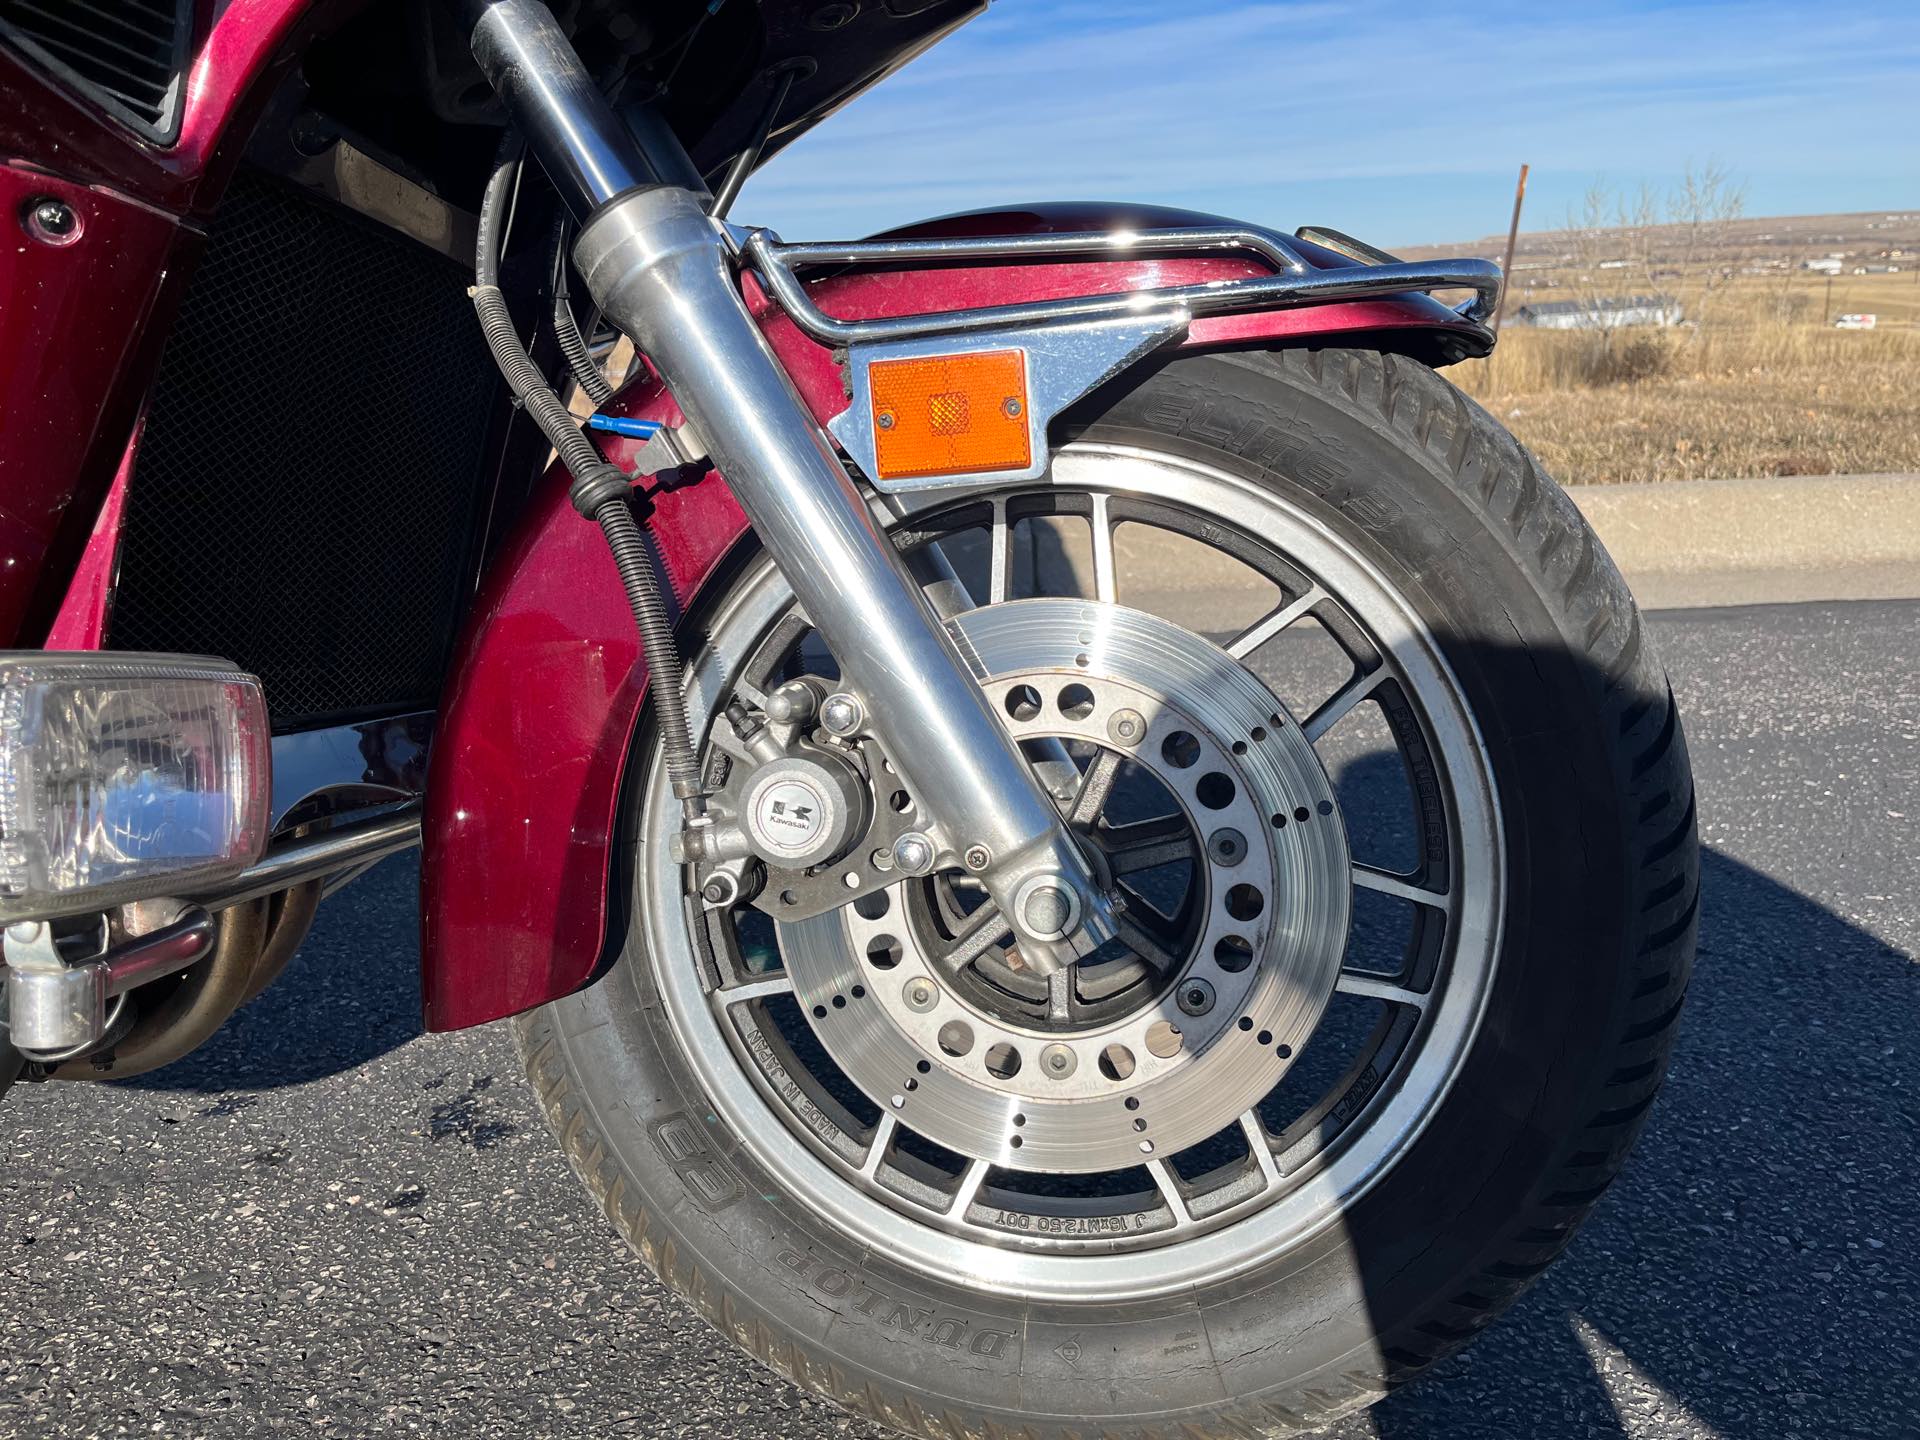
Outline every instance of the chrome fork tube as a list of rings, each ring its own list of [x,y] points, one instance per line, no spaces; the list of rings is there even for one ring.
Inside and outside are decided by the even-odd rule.
[[[574,258],[598,304],[659,370],[870,715],[870,725],[925,815],[939,865],[969,862],[1022,940],[1022,957],[1042,974],[1057,969],[1115,934],[1112,908],[1058,812],[980,689],[956,646],[794,390],[744,304],[726,236],[683,180],[695,171],[670,132],[657,124],[638,136],[612,113],[542,0],[451,0],[470,28],[474,56],[562,197],[583,222]]]
[[[974,869],[1023,940],[1022,955],[1042,971],[1054,969],[1112,936],[1111,907],[1056,809],[976,682],[957,647],[793,388],[743,302],[724,234],[687,190],[662,187],[625,195],[602,207],[581,233],[574,260],[603,311],[656,366],[842,669],[844,679],[866,704],[874,730],[930,824],[944,866],[984,849],[987,863]]]

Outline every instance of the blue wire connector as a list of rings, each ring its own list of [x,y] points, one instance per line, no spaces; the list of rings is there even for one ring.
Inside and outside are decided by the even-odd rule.
[[[588,429],[635,439],[646,440],[651,438],[664,427],[659,421],[616,417],[595,413],[586,421]]]

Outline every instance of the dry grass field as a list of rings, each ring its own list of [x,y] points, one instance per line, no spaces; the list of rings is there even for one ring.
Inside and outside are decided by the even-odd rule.
[[[1455,366],[1450,376],[1514,431],[1564,484],[1920,470],[1920,213],[1907,220],[1874,215],[1736,221],[1684,270],[1666,264],[1662,251],[1677,248],[1659,228],[1610,240],[1606,234],[1555,232],[1521,237],[1499,349],[1491,359]],[[1515,309],[1531,302],[1649,293],[1652,287],[1678,298],[1690,319],[1672,328],[1624,327],[1610,333],[1532,329],[1514,322]],[[1832,278],[1800,268],[1803,259],[1845,251],[1844,274]],[[1860,311],[1878,316],[1874,330],[1836,330],[1829,317]],[[1634,266],[1596,275],[1593,254],[1637,254]],[[1498,257],[1499,241],[1484,240],[1461,250]],[[1854,275],[1855,267],[1891,263],[1900,273]],[[1439,254],[1444,246],[1408,254]]]

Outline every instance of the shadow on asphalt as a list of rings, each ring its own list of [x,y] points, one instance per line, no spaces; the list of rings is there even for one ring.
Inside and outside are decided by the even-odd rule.
[[[1337,1433],[1408,1439],[1661,1434],[1699,1424],[1733,1435],[1792,1416],[1806,1422],[1910,1414],[1909,1361],[1862,1367],[1859,1330],[1912,1294],[1905,1262],[1871,1244],[1891,1196],[1910,1194],[1916,1115],[1901,1109],[1901,1064],[1910,1047],[1912,959],[1751,867],[1706,849],[1699,961],[1668,1084],[1626,1172],[1561,1259],[1512,1313],[1425,1382],[1401,1391]],[[326,905],[308,942],[280,981],[200,1052],[131,1086],[211,1094],[298,1084],[362,1065],[420,1034],[415,938],[416,872],[412,857],[396,857]],[[1341,770],[1342,803],[1363,810],[1382,768],[1362,760]],[[1622,1396],[1644,1398],[1644,1414],[1623,1405]]]
[[[1903,1073],[1909,1065],[1914,959],[1750,867],[1703,847],[1702,922],[1696,968],[1667,1083],[1624,1173],[1562,1257],[1518,1307],[1461,1355],[1367,1413],[1384,1439],[1696,1434],[1703,1425],[1722,1435],[1806,1433],[1899,1433],[1915,1413],[1911,1359],[1863,1367],[1861,1334],[1910,1305],[1912,1273],[1884,1226],[1910,1193],[1916,1117]]]
[[[133,1088],[204,1093],[267,1089],[309,1082],[363,1065],[422,1034],[417,931],[417,856],[411,852],[388,859],[322,905],[310,934],[278,981],[239,1012],[207,1044],[172,1065],[124,1083]]]

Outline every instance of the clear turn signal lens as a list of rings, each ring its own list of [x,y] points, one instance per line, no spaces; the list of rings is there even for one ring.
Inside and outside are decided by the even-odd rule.
[[[0,656],[0,923],[85,912],[161,895],[189,893],[237,875],[260,857],[266,844],[270,810],[270,732],[260,681],[222,661],[186,656],[71,652],[19,652]]]

